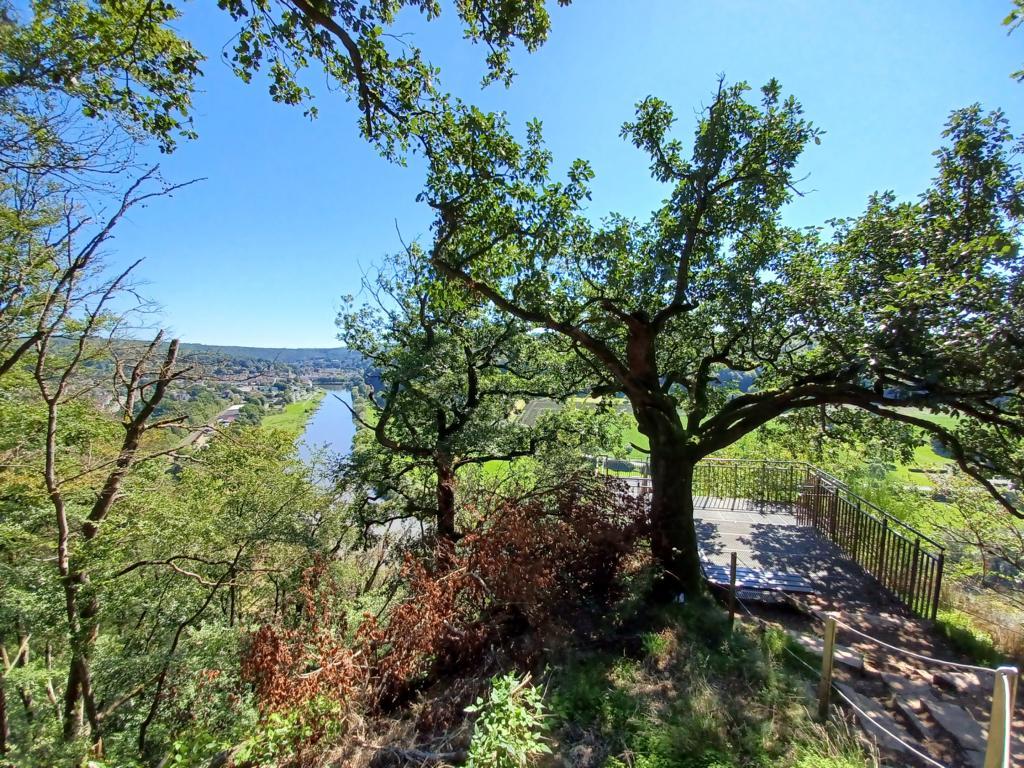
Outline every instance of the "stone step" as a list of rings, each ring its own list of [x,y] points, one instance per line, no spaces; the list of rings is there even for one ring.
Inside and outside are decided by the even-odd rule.
[[[980,689],[982,684],[977,674],[973,672],[960,672],[938,671],[933,674],[933,683],[937,686],[954,693],[963,694]]]
[[[921,746],[900,723],[895,720],[878,702],[859,693],[846,683],[835,683],[836,687],[860,709],[855,714],[863,729],[876,740],[879,745],[888,750],[912,756],[912,750],[907,746],[923,751]]]
[[[982,768],[986,747],[986,733],[982,726],[971,716],[969,712],[960,706],[931,697],[925,697],[922,702],[931,716],[962,750],[968,762],[977,768]]]
[[[850,669],[861,672],[864,670],[864,659],[863,655],[845,646],[836,644],[834,651],[835,663],[840,664]],[[809,652],[819,656],[824,653],[824,639],[816,635],[791,631],[787,634],[803,648]]]
[[[934,729],[923,720],[912,705],[905,700],[899,697],[894,697],[894,703],[895,707],[901,714],[907,723],[911,732],[918,738],[925,742],[931,741],[934,737]]]
[[[886,686],[893,694],[897,700],[905,702],[916,712],[920,712],[923,708],[922,699],[926,697],[932,697],[933,692],[929,683],[919,680],[914,680],[889,672],[882,672],[880,676]]]

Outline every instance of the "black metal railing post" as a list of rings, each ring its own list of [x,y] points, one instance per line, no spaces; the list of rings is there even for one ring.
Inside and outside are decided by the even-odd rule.
[[[933,596],[931,608],[931,614],[930,618],[934,621],[937,617],[940,602],[943,574],[945,557],[944,552],[940,552],[937,559],[936,568],[936,575],[933,590]]]

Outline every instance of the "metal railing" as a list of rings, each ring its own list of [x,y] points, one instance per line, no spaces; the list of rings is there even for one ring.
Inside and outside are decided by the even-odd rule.
[[[849,490],[841,481],[815,467],[807,465],[807,477],[796,505],[796,516],[799,521],[813,526],[843,550],[867,571],[886,589],[916,613],[934,619],[939,607],[945,556],[942,545]]]
[[[814,527],[820,534],[834,543],[914,613],[934,619],[938,611],[945,559],[944,546],[854,493],[840,480],[806,462],[778,460],[712,459],[699,461],[694,470],[693,497],[744,499],[764,503],[782,503],[790,505],[799,523]],[[597,472],[611,477],[650,479],[650,461],[596,457]]]

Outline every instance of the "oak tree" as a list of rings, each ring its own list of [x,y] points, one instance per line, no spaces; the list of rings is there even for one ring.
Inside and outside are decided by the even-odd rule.
[[[1017,160],[1019,148],[1000,114],[969,107],[951,116],[934,183],[915,201],[899,202],[891,193],[873,195],[863,216],[802,232],[783,225],[781,211],[797,190],[794,166],[807,143],[819,141],[820,131],[805,119],[800,105],[772,80],[751,100],[747,85],[721,85],[701,115],[689,147],[671,133],[676,118],[667,103],[653,97],[643,100],[621,134],[649,156],[651,175],[668,188],[665,201],[644,220],[617,215],[592,223],[583,212],[592,171],[582,160],[571,164],[565,181],[553,182],[539,124],[531,123],[524,146],[515,139],[503,117],[466,108],[453,112],[430,146],[431,170],[424,196],[436,212],[431,261],[439,272],[534,328],[544,328],[568,340],[599,376],[597,391],[624,393],[651,448],[653,555],[664,569],[661,594],[699,590],[702,583],[693,515],[693,470],[697,462],[786,413],[804,409],[852,407],[938,435],[964,470],[989,486],[992,473],[1013,470],[1024,425],[1021,399],[1024,289],[1018,244],[1022,181]],[[752,373],[755,385],[743,393],[722,385],[725,375]],[[956,429],[943,427],[908,406],[956,416]],[[1013,499],[1003,497],[1005,507],[1016,512]]]

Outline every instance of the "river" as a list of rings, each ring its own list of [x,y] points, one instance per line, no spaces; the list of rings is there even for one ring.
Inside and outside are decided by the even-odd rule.
[[[327,393],[318,408],[309,419],[299,441],[299,455],[304,461],[308,461],[316,451],[325,449],[336,456],[344,456],[351,452],[353,438],[355,434],[355,423],[346,404],[351,404],[351,395],[348,390],[338,387],[324,387]]]

